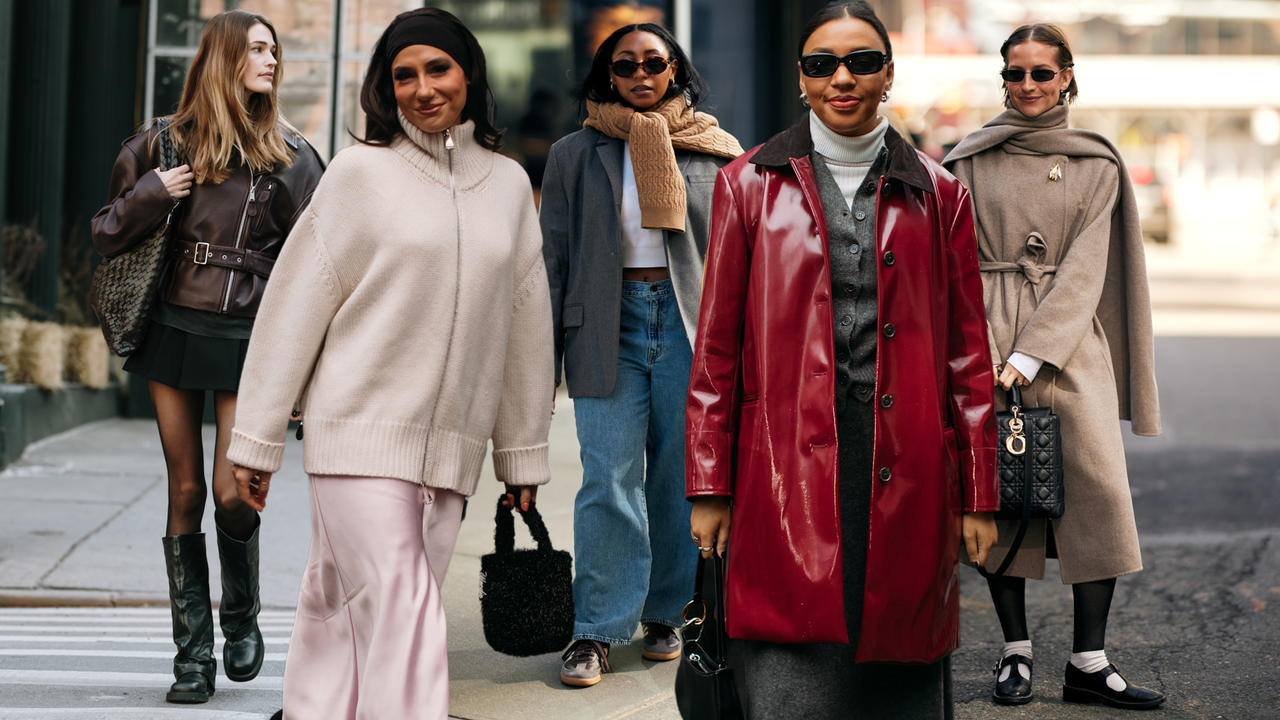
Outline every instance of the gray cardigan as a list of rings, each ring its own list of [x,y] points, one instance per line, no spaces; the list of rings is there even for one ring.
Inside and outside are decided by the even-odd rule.
[[[623,187],[623,142],[587,127],[553,144],[544,176],[539,217],[544,240],[543,252],[550,288],[555,339],[556,384],[561,382],[562,366],[571,397],[608,397],[614,389],[619,348],[622,275],[621,228],[620,218]],[[677,149],[675,155],[687,188],[686,233],[664,232],[668,266],[682,319],[691,344],[694,339],[699,308],[703,267],[708,240],[714,185],[719,169],[731,160]]]

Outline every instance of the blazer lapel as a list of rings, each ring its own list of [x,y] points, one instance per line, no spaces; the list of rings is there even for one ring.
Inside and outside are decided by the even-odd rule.
[[[623,189],[623,160],[622,155],[624,144],[619,140],[602,135],[596,144],[596,149],[609,181],[612,188],[616,216],[621,218],[621,212]]]

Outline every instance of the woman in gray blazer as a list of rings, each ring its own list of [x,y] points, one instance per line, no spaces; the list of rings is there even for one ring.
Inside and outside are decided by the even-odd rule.
[[[712,116],[695,111],[706,85],[668,30],[647,23],[622,27],[602,42],[578,96],[589,113],[583,128],[553,145],[543,181],[540,216],[552,302],[558,387],[562,368],[572,396],[583,467],[583,482],[575,503],[575,640],[562,658],[561,681],[572,686],[594,686],[608,669],[609,645],[630,643],[638,622],[644,627],[643,657],[664,662],[680,656],[680,641],[674,630],[692,590],[697,559],[684,492],[684,417],[714,185],[719,169],[743,150]]]

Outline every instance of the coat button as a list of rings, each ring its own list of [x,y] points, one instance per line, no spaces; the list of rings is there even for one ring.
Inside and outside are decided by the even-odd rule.
[[[868,182],[865,187],[867,192],[874,193],[876,189],[876,182]]]
[[[887,409],[891,407],[894,403],[894,399],[892,395],[886,394],[881,397],[880,402],[881,407]]]
[[[879,470],[879,479],[883,482],[888,482],[891,478],[891,473],[890,468],[884,467]]]
[[[891,323],[884,325],[883,332],[886,338],[893,338],[896,334],[896,330],[895,326]]]
[[[838,381],[840,385],[845,385],[849,382],[849,378],[847,374],[842,371],[838,375]]]
[[[861,221],[865,219],[866,215],[865,211],[856,211],[855,217],[857,221]]]
[[[842,317],[841,322],[840,320],[842,326],[848,326],[852,322],[852,318],[847,315]]]
[[[852,254],[856,254],[860,252],[860,244],[855,243],[850,246],[849,251]]]
[[[839,363],[844,363],[848,362],[850,356],[846,353],[842,352],[841,353],[837,353],[836,358]]]
[[[894,265],[896,259],[895,255],[893,251],[888,251],[884,254],[883,259],[885,265],[890,266]]]
[[[855,286],[854,283],[845,283],[844,288],[845,292],[852,294],[855,290]]]
[[[890,190],[890,184],[887,180],[884,185],[881,187],[881,191],[882,195],[887,195]]]

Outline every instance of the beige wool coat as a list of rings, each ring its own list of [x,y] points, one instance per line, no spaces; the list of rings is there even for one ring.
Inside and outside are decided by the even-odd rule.
[[[1149,301],[1141,234],[1127,172],[1115,147],[1097,134],[1068,128],[1065,104],[1033,119],[1011,108],[965,139],[943,163],[972,190],[993,361],[1002,362],[1017,351],[1045,362],[1023,397],[1029,407],[1049,406],[1061,419],[1064,460],[1065,515],[1056,521],[1033,521],[1008,576],[1043,578],[1046,555],[1059,557],[1062,582],[1069,584],[1107,579],[1139,571],[1142,565],[1119,420],[1131,418],[1135,434],[1156,435],[1160,431]],[[989,571],[999,567],[1017,530],[1017,521],[999,522],[999,542],[987,561]]]

